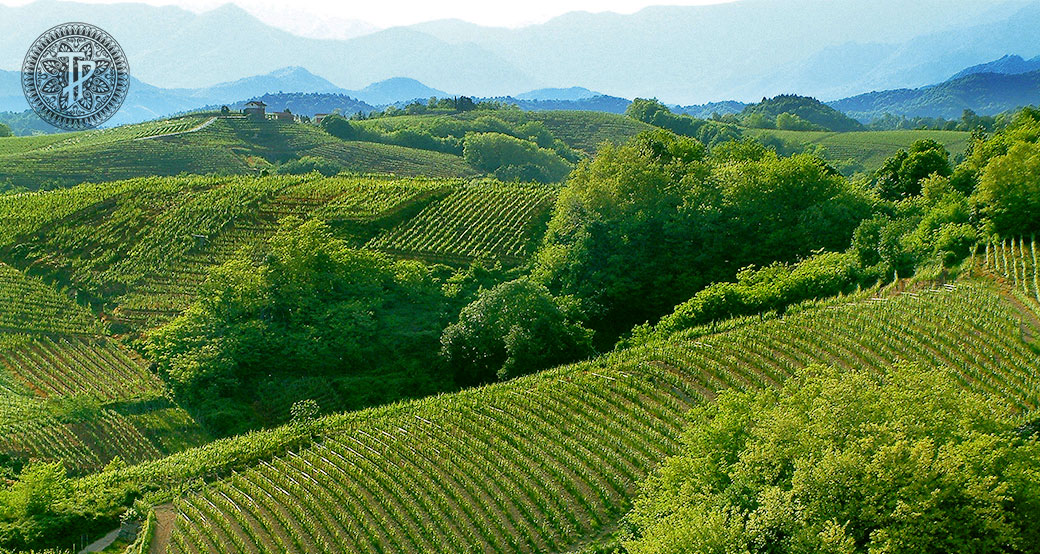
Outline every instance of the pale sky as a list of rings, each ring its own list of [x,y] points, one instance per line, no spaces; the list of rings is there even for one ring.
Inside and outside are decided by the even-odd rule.
[[[440,19],[455,18],[484,25],[515,27],[542,22],[570,11],[611,12],[630,14],[650,5],[698,5],[724,3],[732,0],[516,0],[509,1],[488,0],[295,0],[291,2],[271,0],[235,0],[235,3],[269,24],[278,24],[300,34],[319,35],[333,35],[336,25],[356,20],[366,23],[350,34],[357,34],[365,27],[383,28]],[[91,3],[141,2],[154,5],[177,5],[196,12],[206,11],[227,3],[227,0],[72,0]],[[0,0],[0,4],[13,5],[26,5],[33,0]]]

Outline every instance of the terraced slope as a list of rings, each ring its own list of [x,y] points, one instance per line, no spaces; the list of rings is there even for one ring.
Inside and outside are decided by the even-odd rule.
[[[441,200],[429,206],[409,221],[371,240],[365,247],[399,256],[417,258],[433,262],[464,263],[477,259],[497,260],[512,264],[518,263],[531,254],[548,218],[559,188],[543,185],[504,184],[492,182],[480,182],[460,187]]]
[[[79,334],[94,334],[102,332],[102,327],[90,312],[75,304],[37,278],[31,277],[12,267],[0,263],[0,332],[14,330],[18,331],[51,332]]]
[[[387,173],[451,177],[465,177],[479,174],[458,156],[388,145],[342,141],[330,136],[311,124],[279,121],[256,121],[240,117],[220,117],[215,114],[196,114],[172,120],[159,121],[102,130],[55,135],[61,139],[26,137],[0,139],[0,182],[36,189],[147,176],[168,176],[182,174],[250,174],[278,163],[304,156],[316,156],[336,161],[348,170],[364,173]]]
[[[101,335],[106,331],[91,312],[38,280],[0,263],[0,453],[22,459],[62,460],[74,472],[96,471],[117,456],[131,463],[158,458],[203,443],[207,438],[187,413],[163,400],[161,382],[148,371],[143,361],[112,340]]]
[[[359,247],[368,244],[391,255],[462,264],[479,257],[516,264],[528,255],[541,234],[557,188],[539,185],[507,185],[494,182],[469,183],[454,179],[361,176],[325,178],[310,176],[144,178],[0,198],[0,259],[22,268],[30,267],[48,283],[62,283],[72,295],[102,311],[117,332],[154,327],[185,309],[194,299],[209,270],[245,250],[259,257],[283,217],[318,218],[330,223]]]
[[[271,460],[260,460],[250,469],[227,477],[177,501],[172,536],[154,542],[152,552],[562,552],[613,528],[640,480],[675,449],[684,412],[694,404],[712,399],[719,389],[772,386],[807,364],[821,363],[853,368],[881,369],[906,361],[948,368],[952,378],[1023,408],[1036,407],[1040,397],[1037,354],[1023,339],[1040,331],[991,284],[974,283],[856,301],[837,300],[778,319],[738,321],[731,330],[706,336],[690,331],[656,342],[506,383],[319,422],[320,436],[315,445]],[[183,480],[186,466],[193,472],[211,471],[221,463],[218,453],[236,450],[227,443],[208,456],[205,449],[136,471],[160,483],[166,470]],[[277,440],[287,440],[285,431],[251,439],[269,451]],[[209,470],[190,460],[211,459]]]

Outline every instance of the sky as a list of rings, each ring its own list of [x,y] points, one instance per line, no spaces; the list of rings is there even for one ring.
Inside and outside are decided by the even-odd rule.
[[[274,0],[234,0],[236,4],[269,24],[277,24],[299,34],[329,38],[348,38],[340,35],[356,35],[379,28],[413,24],[431,20],[455,18],[483,25],[513,27],[543,22],[556,16],[572,11],[613,12],[629,14],[651,5],[700,5],[721,3],[734,0],[526,0],[518,2],[505,2],[497,0],[295,0],[290,3]],[[155,5],[175,5],[197,12],[209,10],[229,2],[225,0],[73,0],[92,3],[140,2]],[[29,4],[32,0],[0,0],[0,4],[15,6]]]

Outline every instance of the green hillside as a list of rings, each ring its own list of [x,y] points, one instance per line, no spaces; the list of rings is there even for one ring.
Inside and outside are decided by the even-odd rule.
[[[456,127],[483,118],[495,118],[512,125],[520,125],[533,122],[540,123],[554,137],[562,141],[569,147],[589,155],[594,154],[601,143],[606,142],[617,144],[623,143],[640,132],[651,129],[649,125],[618,114],[588,111],[550,111],[526,112],[514,109],[501,109],[491,111],[479,110],[449,114],[415,115],[398,115],[355,122],[363,128],[378,129],[385,132],[424,128],[443,137],[449,132],[457,134]]]
[[[783,143],[799,149],[809,146],[820,146],[824,148],[824,156],[831,161],[852,162],[851,166],[856,170],[870,172],[880,167],[885,159],[902,149],[906,149],[915,141],[927,139],[938,141],[955,157],[963,155],[967,146],[970,136],[969,132],[929,130],[897,131],[861,131],[840,133],[819,131],[792,131],[753,129],[746,132],[768,143],[772,140],[779,139]]]
[[[20,460],[59,460],[70,469],[81,474],[99,470],[117,456],[129,463],[145,461],[204,443],[208,438],[187,413],[163,399],[163,386],[141,358],[104,334],[106,328],[92,314],[40,280],[0,263],[0,456]]]
[[[214,114],[200,114],[174,119],[106,129],[40,137],[12,137],[0,140],[0,185],[35,189],[146,176],[165,176],[186,173],[249,174],[305,155],[331,160],[347,171],[452,177],[470,176],[478,173],[457,156],[396,146],[337,140],[311,124],[268,120],[256,121],[240,117],[224,117]]]
[[[152,552],[165,552],[167,536],[171,552],[248,551],[269,552],[331,550],[366,552],[492,551],[499,552],[569,551],[588,538],[610,531],[627,508],[637,483],[675,448],[682,413],[691,406],[712,399],[720,389],[769,387],[783,380],[797,368],[816,363],[881,370],[903,360],[949,370],[951,378],[1022,408],[1036,407],[1040,385],[1034,378],[1035,355],[1022,336],[1040,331],[1032,319],[986,282],[966,282],[934,289],[838,299],[779,319],[741,321],[729,331],[708,335],[683,333],[660,341],[503,384],[391,407],[324,419],[313,425],[314,445],[299,449],[297,436],[288,429],[233,440],[130,469],[108,477],[135,487],[162,488],[198,475],[222,473],[225,477],[175,501],[175,520],[165,514]],[[101,476],[77,484],[88,491]],[[287,447],[290,453],[267,458]]]
[[[839,133],[755,129],[673,115],[655,100],[638,100],[630,117],[550,112],[531,114],[454,99],[454,111],[407,115],[393,108],[370,119],[325,118],[321,126],[209,115],[7,144],[0,163],[41,177],[92,151],[104,172],[143,173],[126,179],[76,183],[78,167],[65,173],[69,186],[0,194],[0,552],[83,545],[128,520],[145,523],[131,554],[199,554],[213,552],[557,552],[622,554],[669,543],[669,533],[729,528],[695,521],[703,511],[671,515],[660,481],[703,474],[690,418],[725,412],[739,390],[756,402],[817,386],[812,376],[861,377],[884,389],[916,370],[952,398],[965,391],[992,412],[1004,440],[1027,446],[1011,466],[973,450],[941,474],[981,476],[949,485],[959,507],[981,489],[993,520],[1007,519],[1009,536],[1031,537],[1040,507],[1040,475],[1033,451],[1039,423],[1040,266],[1033,233],[1040,228],[1040,112],[1025,110],[953,161],[931,138],[956,154],[965,151],[966,134],[940,131]],[[199,164],[232,160],[240,169],[169,175],[182,161],[158,169],[136,149],[211,152]],[[972,422],[932,421],[913,432],[924,441],[972,432]],[[742,448],[739,410],[699,429]],[[905,474],[896,484],[927,500],[934,487],[928,471]],[[899,527],[902,508],[862,501],[886,530]],[[842,504],[802,518],[838,535]],[[795,457],[811,467],[830,451],[809,439]],[[779,553],[831,540],[806,523],[814,543],[779,537]],[[741,475],[768,489],[777,472],[750,465]],[[894,490],[859,473],[847,490]],[[939,507],[911,517],[917,524],[950,521]],[[869,537],[873,518],[848,517],[849,529]],[[864,172],[894,153],[882,170],[850,180],[832,168]],[[747,512],[769,513],[777,504],[756,495]],[[698,507],[707,496],[685,489],[676,498]],[[866,440],[881,420],[856,423]],[[836,420],[826,425],[839,439],[849,432]]]
[[[236,255],[242,249],[262,249],[283,217],[317,218],[333,224],[359,247],[370,241],[371,247],[395,255],[462,265],[478,258],[515,264],[527,257],[539,237],[558,188],[544,185],[503,185],[492,181],[467,184],[462,180],[357,176],[326,178],[313,174],[307,176],[146,178],[77,187],[45,193],[0,197],[0,216],[6,223],[0,231],[0,256],[69,290],[122,328],[146,329],[186,308],[211,269]]]
[[[744,125],[754,128],[772,128],[784,130],[814,130],[842,132],[863,130],[863,124],[814,98],[795,95],[780,95],[773,98],[764,99],[759,103],[748,105],[738,114],[731,116]]]
[[[386,231],[367,243],[366,248],[406,257],[413,257],[433,262],[464,263],[480,259],[505,262],[514,266],[532,254],[559,191],[553,187],[538,185],[479,183],[456,189],[443,199],[429,206],[405,224]]]

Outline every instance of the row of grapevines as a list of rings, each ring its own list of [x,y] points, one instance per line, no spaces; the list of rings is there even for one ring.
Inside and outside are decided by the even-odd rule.
[[[395,254],[449,258],[472,259],[483,258],[516,261],[529,254],[556,197],[557,188],[540,185],[506,184],[484,182],[461,187],[445,198],[431,205],[405,224],[380,235],[368,243],[367,247]]]
[[[748,319],[727,332],[704,336],[690,332],[506,383],[331,420],[339,422],[315,446],[264,461],[180,499],[169,552],[533,552],[566,550],[582,538],[613,527],[624,512],[637,484],[677,445],[683,411],[727,388],[771,387],[808,364],[831,364],[854,370],[881,370],[903,361],[948,369],[952,379],[1028,410],[1040,403],[1040,383],[1035,379],[1038,357],[1022,339],[1022,315],[989,285],[966,284],[853,302],[839,299],[773,320]]]
[[[1031,237],[1028,241],[1023,238],[1013,239],[1007,239],[1002,242],[994,242],[986,245],[984,253],[984,262],[987,268],[1005,277],[1015,289],[1021,291],[1026,297],[1040,302],[1040,266],[1035,237]]]

